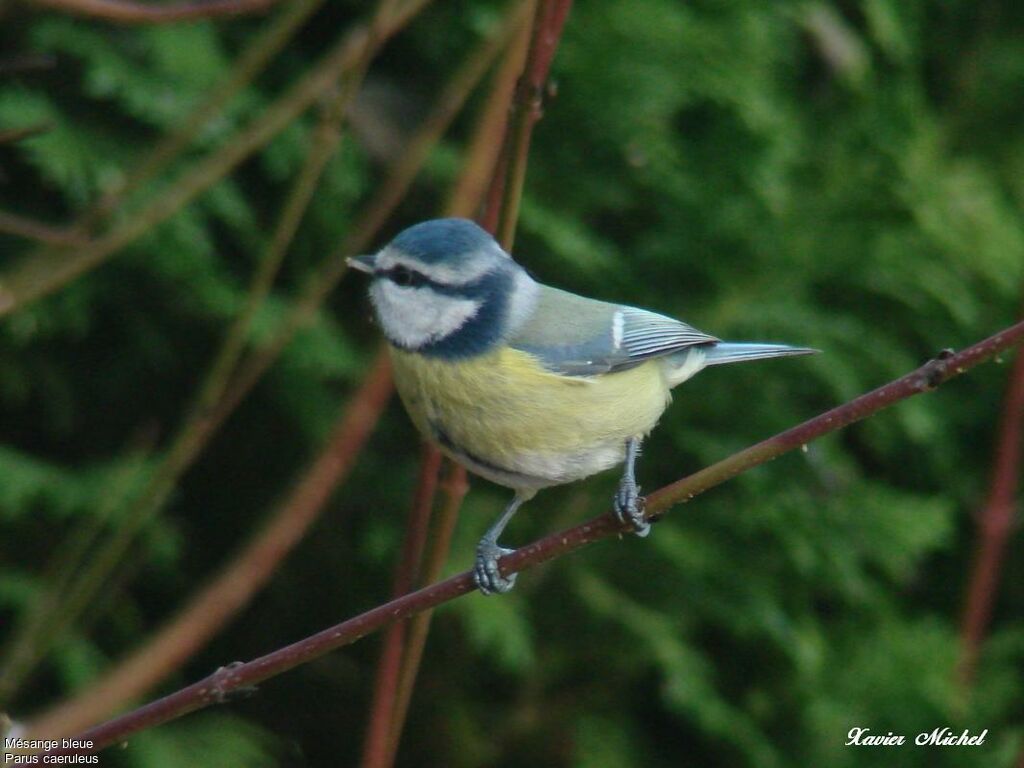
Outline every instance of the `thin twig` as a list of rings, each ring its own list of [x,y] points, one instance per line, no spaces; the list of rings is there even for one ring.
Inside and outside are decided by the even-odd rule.
[[[467,571],[378,607],[248,663],[222,668],[203,680],[80,734],[77,738],[93,742],[92,749],[56,749],[45,754],[87,754],[124,739],[131,734],[222,701],[231,691],[254,685],[353,642],[370,633],[475,590],[472,573]],[[672,506],[685,501],[737,475],[912,396],[926,392],[1024,341],[1024,320],[955,354],[946,352],[915,371],[751,447],[649,495],[647,500],[648,518],[658,517]],[[571,529],[555,533],[506,555],[498,562],[501,574],[507,576],[569,553],[598,540],[623,533],[627,528],[610,512]]]
[[[489,185],[497,174],[495,169],[504,144],[504,136],[507,128],[509,107],[516,81],[522,73],[531,33],[531,26],[523,23],[510,51],[494,76],[490,95],[476,127],[467,152],[467,172],[461,174],[452,191],[445,209],[453,216],[476,218]],[[523,13],[531,16],[536,0],[530,0],[523,4]]]
[[[9,234],[46,244],[63,246],[74,245],[84,245],[88,239],[79,231],[56,226],[41,222],[4,211],[0,211],[0,233]],[[0,137],[0,145],[4,142]]]
[[[157,24],[262,13],[276,4],[279,0],[191,0],[186,2],[153,4],[132,2],[128,0],[31,0],[35,5],[72,14],[97,18],[122,24]]]
[[[426,586],[439,579],[447,560],[455,527],[464,498],[469,488],[466,471],[462,466],[448,461],[448,476],[442,487],[446,501],[436,517],[431,535],[431,545],[423,570],[419,586]],[[415,615],[409,622],[408,638],[400,672],[388,742],[386,765],[393,765],[402,734],[429,631],[433,610],[429,609]]]
[[[389,358],[383,351],[379,353],[358,391],[354,394],[326,442],[326,446],[273,515],[211,583],[190,601],[188,605],[152,638],[80,696],[36,717],[24,726],[31,738],[60,738],[81,729],[149,690],[199,650],[270,578],[283,558],[293,549],[319,515],[331,493],[346,476],[376,424],[392,393]]]
[[[396,0],[380,0],[358,63],[353,66],[332,98],[324,106],[317,126],[313,133],[313,143],[288,195],[274,231],[246,297],[246,303],[232,325],[203,386],[187,427],[200,424],[223,398],[232,373],[236,370],[253,320],[269,293],[285,255],[311,202],[320,178],[338,146],[344,116],[362,82],[385,24],[393,9]]]
[[[193,140],[203,127],[224,109],[225,105],[261,72],[308,18],[320,7],[324,0],[293,0],[285,5],[284,9],[256,38],[239,57],[226,78],[212,88],[181,122],[170,132],[163,137],[121,177],[105,190],[98,200],[84,210],[72,224],[67,225],[66,230],[84,235],[97,229],[98,223],[110,215],[129,195],[170,165]],[[25,258],[29,260],[56,258],[57,250],[38,250]]]
[[[19,128],[0,130],[0,145],[17,142],[46,132],[52,129],[53,125],[47,122]]]
[[[539,0],[536,9],[533,32],[524,72],[517,86],[505,139],[506,144],[505,159],[495,177],[483,222],[484,228],[489,229],[508,252],[512,250],[525,178],[529,148],[534,126],[541,116],[543,96],[547,88],[550,67],[573,0]],[[500,183],[501,193],[493,193]]]
[[[1001,422],[994,452],[993,467],[988,496],[978,520],[978,537],[974,562],[968,588],[961,628],[961,656],[958,668],[960,682],[967,689],[973,682],[979,653],[987,631],[1009,536],[1013,527],[1015,500],[1019,484],[1024,436],[1024,354],[1019,349],[1009,376],[1002,411]]]
[[[387,764],[389,737],[391,731],[405,643],[406,622],[396,622],[386,631],[381,655],[378,663],[361,765],[365,768],[384,768]],[[419,478],[405,531],[404,545],[396,568],[392,596],[396,598],[411,591],[416,583],[425,547],[441,462],[441,454],[434,444],[424,443]]]

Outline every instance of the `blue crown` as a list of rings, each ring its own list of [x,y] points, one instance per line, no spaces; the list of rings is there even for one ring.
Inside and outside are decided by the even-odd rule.
[[[452,260],[493,244],[494,240],[488,233],[471,220],[458,218],[445,218],[427,221],[405,229],[392,240],[391,246],[426,264],[433,264]]]

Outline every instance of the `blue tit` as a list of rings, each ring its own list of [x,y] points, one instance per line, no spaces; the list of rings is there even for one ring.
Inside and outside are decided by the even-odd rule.
[[[377,320],[390,345],[396,387],[415,426],[446,454],[476,474],[515,491],[510,504],[478,543],[474,572],[476,584],[484,594],[508,592],[516,578],[499,573],[498,559],[509,552],[496,541],[519,507],[543,488],[571,482],[624,463],[625,467],[614,501],[616,515],[642,537],[649,532],[634,471],[642,439],[653,429],[671,399],[670,390],[708,366],[758,359],[809,354],[816,350],[773,344],[723,342],[680,321],[642,309],[590,299],[538,283],[499,246],[492,236],[469,220],[451,218],[428,221],[404,230],[376,254],[349,259],[352,267],[371,274],[370,296]]]

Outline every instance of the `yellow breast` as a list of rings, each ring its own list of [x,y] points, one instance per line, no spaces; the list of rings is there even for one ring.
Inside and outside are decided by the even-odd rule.
[[[540,487],[576,480],[612,466],[622,461],[626,439],[647,434],[653,428],[671,397],[662,364],[655,359],[625,371],[591,377],[567,377],[547,371],[531,354],[506,348],[464,361],[447,361],[392,349],[396,385],[413,422],[426,435],[437,441],[446,452],[489,479],[513,487]]]

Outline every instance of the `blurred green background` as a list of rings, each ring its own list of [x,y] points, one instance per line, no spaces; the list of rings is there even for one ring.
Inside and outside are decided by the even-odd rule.
[[[545,283],[674,315],[720,337],[820,347],[822,356],[710,370],[679,389],[639,466],[641,484],[651,490],[908,371],[945,347],[964,347],[1017,319],[1024,267],[1024,4],[981,0],[765,3],[758,0],[578,0],[552,68],[558,88],[534,134],[515,256]],[[960,621],[1010,365],[1008,357],[732,481],[670,514],[649,539],[604,542],[520,577],[517,590],[500,600],[468,595],[437,612],[397,763],[403,766],[1014,766],[1024,743],[1024,571],[1014,530],[972,690],[956,685]],[[11,644],[61,577],[85,530],[97,535],[90,553],[121,528],[183,419],[253,274],[315,135],[317,109],[300,117],[196,201],[62,289],[0,320],[0,675],[9,671]],[[47,653],[0,706],[17,721],[88,685],[160,626],[236,550],[315,456],[372,358],[377,340],[361,280],[346,278],[183,477],[79,619],[47,632]],[[56,226],[72,220],[134,166],[233,66],[273,16],[129,27],[8,1],[0,3],[0,132],[42,125],[41,134],[0,144],[0,211]],[[168,692],[229,662],[260,655],[382,602],[388,596],[419,461],[418,439],[395,399],[321,519],[250,605],[160,689]],[[317,264],[350,232],[356,214],[468,52],[499,23],[505,4],[465,1],[431,4],[372,60],[343,141],[328,165],[249,339],[255,346],[274,334]],[[103,755],[105,766],[348,765],[358,761],[381,640],[375,636],[262,685],[257,697],[183,718]],[[318,10],[261,75],[196,135],[188,150],[135,199],[156,200],[183,168],[227,144],[371,9],[364,3],[331,1]],[[374,242],[378,246],[409,223],[436,216],[459,170],[488,86],[484,81]],[[616,480],[613,473],[540,495],[507,531],[505,544],[522,543],[605,510]],[[457,526],[449,572],[468,567],[476,539],[506,502],[505,490],[474,480]],[[844,747],[854,726],[909,735],[942,727],[989,731],[983,747]],[[37,250],[30,238],[0,232],[0,278]],[[127,203],[112,216],[115,227],[138,210]]]

